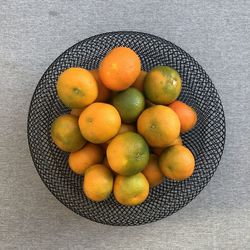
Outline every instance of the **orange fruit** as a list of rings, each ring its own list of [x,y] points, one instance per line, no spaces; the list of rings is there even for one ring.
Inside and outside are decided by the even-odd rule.
[[[81,133],[87,140],[93,143],[97,144],[106,142],[117,134],[120,128],[121,124],[121,119],[118,112],[112,105],[104,103],[98,103],[98,102],[90,105],[86,108],[84,110],[81,114],[78,121]]]
[[[181,125],[181,133],[185,133],[189,131],[196,125],[197,119],[197,115],[194,109],[188,105],[180,101],[175,101],[169,105],[170,108],[175,111],[179,118]]]
[[[72,109],[70,113],[71,114],[75,116],[79,117],[81,113],[83,110],[84,109]]]
[[[106,86],[102,83],[98,73],[98,70],[96,69],[92,70],[90,70],[90,71],[94,77],[98,85],[98,95],[95,101],[96,102],[105,102],[110,98],[111,92]]]
[[[83,190],[86,196],[93,201],[102,201],[106,199],[111,194],[113,187],[113,176],[111,170],[109,169],[105,166],[101,164],[97,164],[88,168],[85,173],[83,185]]]
[[[176,145],[182,145],[182,140],[180,136],[176,138],[173,142],[166,146],[166,147]],[[165,148],[161,148],[156,147],[152,148],[152,150],[156,155],[160,155],[163,151]]]
[[[117,173],[121,175],[132,175],[142,171],[148,162],[149,158],[149,150],[148,146],[143,137],[136,133],[132,132],[126,132],[116,136],[109,144],[106,151],[109,164],[112,169]]]
[[[154,103],[159,104],[168,104],[176,100],[179,95],[181,91],[182,82],[180,76],[176,70],[167,66],[157,66],[148,72],[144,81],[144,91],[146,98],[147,98]]]
[[[113,190],[115,198],[120,204],[130,206],[134,206],[142,203],[147,197],[149,193],[149,184],[145,176],[141,173],[137,173],[137,174],[130,176],[125,176],[117,175],[114,182],[114,190]]]
[[[139,91],[143,92],[144,84],[144,80],[146,76],[147,72],[142,70],[136,80],[132,85],[132,87],[134,87],[138,89]]]
[[[156,105],[151,107],[144,110],[139,117],[137,121],[137,130],[146,140],[150,146],[155,147],[164,147],[168,145],[174,141],[178,137],[180,133],[180,122],[178,117],[174,111],[168,107],[161,105]]]
[[[66,114],[58,117],[55,120],[52,124],[51,129],[51,135],[52,139],[57,146],[62,150],[68,152],[73,152],[78,150],[83,147],[86,142],[86,141],[82,136],[78,126],[78,121],[77,117],[70,114]]]
[[[60,99],[66,107],[72,108],[81,109],[95,101],[97,97],[98,93],[98,87],[96,81],[93,76],[88,70],[81,68],[71,68],[64,70],[60,75],[58,79],[57,86],[56,85],[58,95]]]
[[[175,145],[173,146],[167,147],[162,153],[160,156],[159,160],[159,164],[160,168],[164,175],[170,179],[180,181],[186,179],[191,176],[194,170],[195,165],[195,161],[194,157],[192,153],[187,147],[180,145]]]
[[[144,169],[143,169],[142,173],[144,174],[147,179],[149,183],[150,187],[153,187],[158,185],[162,183],[164,179],[164,176],[159,167],[158,162],[158,158],[156,155],[152,154],[150,154],[150,158],[148,163]]]
[[[135,82],[140,73],[141,69],[141,62],[139,57],[132,49],[125,47],[115,47],[104,57],[99,66],[99,75],[101,80],[106,87],[112,90],[118,91],[123,90],[127,88]]]
[[[104,157],[104,153],[101,147],[98,145],[90,143],[87,143],[81,150],[74,152],[70,153],[68,161],[71,170],[77,174],[84,175],[86,169],[91,166],[102,162]]]

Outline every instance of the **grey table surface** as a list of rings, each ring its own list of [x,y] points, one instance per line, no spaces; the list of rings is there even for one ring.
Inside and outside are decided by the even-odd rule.
[[[157,249],[250,249],[250,114],[250,1],[245,0],[231,1],[197,1],[193,0],[173,1],[150,0],[144,1],[127,0],[117,1],[48,1],[23,0],[17,1],[1,1],[0,1],[0,215],[0,249]],[[212,79],[221,97],[226,115],[227,133],[225,150],[219,167],[209,185],[187,206],[172,216],[150,224],[136,227],[115,227],[94,223],[75,214],[59,203],[47,189],[40,179],[33,165],[27,143],[26,126],[29,104],[38,80],[49,65],[60,53],[75,43],[94,34],[117,30],[133,30],[147,32],[160,36],[177,44],[193,56],[201,64]]]

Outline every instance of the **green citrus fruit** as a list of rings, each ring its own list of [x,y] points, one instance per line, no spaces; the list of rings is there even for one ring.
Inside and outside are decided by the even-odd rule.
[[[121,117],[122,121],[126,123],[130,123],[135,122],[137,118],[143,110],[145,106],[145,100],[143,94],[137,89],[133,87],[132,87],[120,92],[114,97],[112,102],[113,106],[117,109]]]
[[[180,76],[176,70],[167,66],[158,66],[154,68],[146,75],[146,77],[144,83],[144,91],[146,98],[147,98],[154,103],[159,104],[169,104],[176,100],[178,97],[181,91],[182,82]]]
[[[75,116],[70,114],[65,114],[67,115],[62,115],[57,118],[56,118],[51,127],[51,135],[54,142],[61,150],[68,152],[72,152],[77,151],[83,147],[86,142],[86,140],[82,137],[78,124],[78,117]]]
[[[116,136],[109,144],[107,148],[107,156],[108,162],[111,168],[117,173],[121,175],[127,175],[125,176],[133,175],[143,170],[147,164],[149,159],[149,149],[147,144],[143,137],[138,134],[134,132],[126,132]]]
[[[149,184],[145,176],[141,173],[137,173],[137,174],[130,176],[125,176],[117,175],[114,182],[114,195],[116,199],[120,204],[130,206],[134,206],[142,203],[148,197],[149,191]]]

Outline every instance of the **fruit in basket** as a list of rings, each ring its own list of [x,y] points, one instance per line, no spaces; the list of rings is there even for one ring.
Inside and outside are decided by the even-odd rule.
[[[149,158],[149,150],[148,146],[143,137],[138,134],[134,132],[126,132],[116,136],[109,144],[106,151],[109,164],[112,169],[117,173],[121,175],[127,175],[125,176],[133,175],[143,170],[148,162]]]
[[[155,154],[159,156],[163,151],[165,148],[171,146],[176,145],[180,145],[184,144],[182,142],[182,140],[180,136],[178,137],[171,143],[165,147],[164,148],[160,148],[156,147],[152,148],[152,150]]]
[[[105,103],[101,103],[97,102],[90,105],[86,108],[84,110],[81,114],[78,121],[81,133],[87,140],[93,143],[97,144],[106,142],[117,134],[120,128],[121,124],[121,120],[120,116],[118,112],[112,105]]]
[[[147,72],[142,70],[136,80],[132,85],[132,87],[134,87],[138,89],[139,91],[143,92],[144,86],[144,82]]]
[[[98,93],[98,87],[95,79],[91,73],[87,70],[82,68],[71,68],[64,70],[60,75],[58,79],[57,86],[56,85],[58,95],[60,99],[66,107],[72,108],[81,109],[95,101],[97,97]]]
[[[98,69],[93,69],[95,70],[90,70],[91,73],[94,77],[98,85],[98,95],[95,101],[96,102],[104,102],[108,100],[109,99],[111,95],[111,91],[102,83],[100,78],[99,76]]]
[[[97,164],[88,168],[85,173],[83,185],[83,190],[86,196],[93,201],[101,201],[106,199],[111,194],[113,186],[113,175],[110,169],[105,166],[101,164]]]
[[[131,87],[129,87],[129,88],[125,90],[120,92],[114,97],[112,101],[112,105],[117,109],[120,115],[123,122],[126,123],[131,123],[135,122],[138,117],[143,110],[144,110],[145,104],[145,100],[143,95],[140,91],[135,88]]]
[[[51,135],[52,139],[57,146],[62,150],[68,152],[73,152],[78,150],[82,148],[86,142],[81,133],[78,125],[78,121],[77,117],[70,114],[66,114],[58,117],[55,120],[52,124],[51,129]]]
[[[177,115],[173,110],[168,107],[161,105],[156,105],[151,107],[144,110],[139,117],[137,121],[137,128],[138,132],[142,135],[150,146],[155,147],[165,147],[173,142],[179,136],[180,132],[180,123],[179,119]]]
[[[87,143],[83,148],[78,151],[70,153],[68,161],[71,170],[77,174],[84,175],[85,172],[87,168],[95,164],[101,163],[103,161],[104,155],[103,149],[98,145],[90,143]]]
[[[159,167],[158,160],[158,159],[157,155],[151,154],[150,153],[150,158],[148,163],[145,168],[144,168],[142,172],[147,179],[149,183],[150,187],[153,187],[158,185],[162,183],[164,179],[164,176]]]
[[[141,173],[137,173],[137,174],[130,176],[124,176],[118,175],[115,177],[114,186],[114,195],[116,199],[120,204],[130,206],[134,206],[142,203],[147,197],[149,193],[149,184],[145,176]]]
[[[179,118],[181,125],[181,133],[185,133],[189,131],[196,125],[197,119],[197,115],[194,109],[188,105],[180,101],[175,101],[169,105],[170,108],[175,111]]]
[[[159,160],[159,164],[160,168],[164,175],[170,179],[180,181],[186,179],[191,176],[194,170],[195,165],[195,161],[194,157],[192,153],[187,147],[180,145],[175,145],[167,148],[161,153]]]
[[[141,71],[141,62],[139,57],[132,49],[125,47],[118,47],[114,48],[104,57],[99,66],[99,75],[101,80],[106,87],[112,90],[119,91],[123,90],[127,88],[135,82]]]
[[[154,103],[159,104],[169,104],[176,100],[179,95],[181,91],[182,82],[179,73],[174,69],[170,67],[166,66],[156,66],[148,72],[144,81],[144,91],[146,98],[147,98]]]
[[[84,193],[91,201],[102,201],[109,197],[112,191],[116,200],[122,205],[133,206],[140,204],[145,201],[149,193],[149,188],[160,184],[164,181],[165,175],[168,179],[179,181],[184,180],[192,175],[195,165],[195,160],[191,151],[182,144],[180,132],[184,133],[190,131],[195,125],[197,121],[197,114],[191,107],[180,101],[176,100],[180,94],[182,85],[181,77],[176,70],[167,66],[156,66],[148,72],[141,70],[141,62],[139,56],[130,48],[118,47],[111,50],[103,59],[98,68],[90,71],[80,68],[70,68],[64,71],[58,78],[57,91],[60,99],[67,107],[71,108],[70,114],[59,116],[52,125],[51,132],[52,139],[59,148],[70,153],[68,160],[69,166],[74,173],[84,175],[83,188]],[[149,154],[149,150],[155,154]]]

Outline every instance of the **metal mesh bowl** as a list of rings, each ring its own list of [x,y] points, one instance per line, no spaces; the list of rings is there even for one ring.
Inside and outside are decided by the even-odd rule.
[[[161,219],[179,210],[197,196],[210,180],[216,170],[222,155],[225,141],[225,121],[223,109],[219,96],[212,82],[204,70],[192,57],[177,46],[161,38],[148,34],[136,32],[111,32],[91,37],[76,44],[64,52],[51,64],[42,77],[37,86],[31,102],[28,119],[28,137],[31,154],[36,168],[42,180],[55,197],[67,207],[81,216],[100,223],[114,225],[140,225]],[[117,46],[126,46],[132,48],[140,56],[143,69],[147,71],[157,65],[167,65],[176,69],[180,74],[183,81],[183,87],[179,99],[195,108],[198,115],[198,123],[193,130],[182,137],[185,145],[193,152],[196,160],[196,165],[194,173],[189,179],[179,182],[166,180],[160,185],[152,189],[146,201],[140,205],[132,207],[124,206],[117,203],[113,196],[102,202],[93,202],[86,198],[82,191],[82,177],[75,174],[70,170],[67,164],[68,155],[57,148],[51,140],[50,131],[51,124],[56,117],[68,111],[59,100],[56,93],[56,82],[59,74],[67,68],[79,66],[88,69],[97,68],[100,61],[110,49]]]

